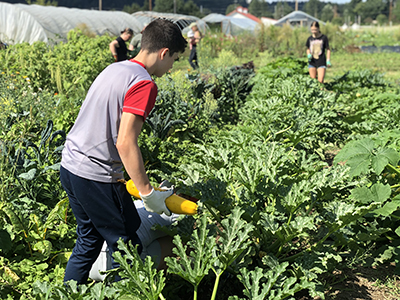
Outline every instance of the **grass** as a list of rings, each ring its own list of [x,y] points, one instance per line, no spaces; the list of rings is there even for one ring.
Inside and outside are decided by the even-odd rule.
[[[384,74],[385,78],[397,85],[400,84],[400,53],[363,53],[359,52],[354,53],[350,53],[343,51],[334,52],[331,57],[332,67],[328,69],[326,73],[325,82],[332,81],[336,76],[341,76],[346,72],[350,70],[365,69],[369,69]],[[226,51],[221,52],[220,58],[214,59],[200,58],[200,66],[203,72],[210,68],[211,64],[214,67],[223,67],[229,65],[240,65],[252,61],[254,62],[256,70],[264,66],[276,58],[267,52],[258,53],[257,57],[246,57],[238,58]],[[172,72],[179,70],[193,72],[193,71],[188,62],[188,54],[183,56],[179,61],[175,63]]]
[[[325,79],[327,82],[331,81],[334,77],[343,75],[347,70],[364,69],[370,69],[384,74],[386,78],[396,84],[400,84],[400,53],[375,53],[371,54],[367,53],[348,53],[344,51],[332,54],[331,60],[333,67],[327,70]]]

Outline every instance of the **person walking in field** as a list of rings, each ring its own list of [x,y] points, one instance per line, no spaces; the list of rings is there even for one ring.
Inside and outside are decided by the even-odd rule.
[[[200,41],[202,37],[202,35],[198,28],[197,23],[192,23],[190,26],[191,30],[188,33],[188,40],[190,47],[189,64],[190,62],[191,67],[195,70],[199,68],[198,62],[197,47],[197,46]]]
[[[129,240],[134,245],[138,245],[139,254],[143,250],[136,231],[142,223],[131,197],[124,184],[120,182],[124,177],[123,168],[139,191],[143,204],[147,211],[161,214],[172,215],[165,204],[165,199],[173,193],[172,189],[158,191],[151,186],[145,169],[138,141],[145,120],[154,106],[157,95],[157,87],[151,76],[160,77],[170,70],[180,54],[184,52],[187,44],[178,26],[167,19],[156,19],[149,24],[143,32],[141,50],[135,58],[110,65],[101,72],[92,84],[82,105],[75,123],[67,137],[62,154],[60,173],[61,184],[67,193],[71,207],[77,222],[77,240],[66,268],[64,281],[74,280],[81,284],[86,283],[92,266],[101,251],[104,240],[109,248],[110,255],[117,250],[117,241],[121,238],[126,244]],[[119,267],[117,263],[113,262],[113,268]]]
[[[114,58],[115,62],[124,61],[122,60],[127,60],[128,56],[127,57],[128,49],[126,43],[128,41],[132,38],[133,34],[133,30],[129,28],[125,28],[121,33],[121,34],[118,38],[114,40],[109,44],[109,48]]]
[[[321,33],[319,23],[315,21],[311,23],[311,31],[312,35],[308,38],[306,44],[307,50],[307,54],[309,65],[309,73],[312,78],[318,78],[319,82],[323,83],[327,67],[331,67],[330,57],[331,53],[329,46],[329,42],[327,37]]]

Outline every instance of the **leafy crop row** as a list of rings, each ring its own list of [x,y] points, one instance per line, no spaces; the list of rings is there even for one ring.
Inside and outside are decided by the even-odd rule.
[[[154,270],[150,259],[139,261],[135,248],[120,243],[121,252],[114,257],[122,265],[118,271],[125,280],[106,284],[98,283],[78,288],[73,282],[65,288],[61,283],[66,259],[74,244],[74,221],[58,179],[57,167],[60,147],[70,124],[70,117],[51,115],[52,121],[47,122],[36,108],[28,109],[26,105],[17,106],[12,119],[0,118],[6,126],[0,137],[1,146],[0,257],[0,295],[6,299],[284,299],[294,299],[300,291],[323,298],[325,285],[321,275],[328,276],[336,269],[362,264],[368,266],[399,261],[400,222],[399,169],[400,151],[398,88],[390,85],[381,76],[370,71],[351,71],[323,87],[305,73],[305,62],[287,58],[276,61],[255,73],[251,68],[230,68],[200,75],[187,75],[180,72],[159,79],[160,92],[157,104],[146,124],[140,142],[148,173],[155,183],[167,178],[175,184],[179,192],[201,199],[199,214],[194,217],[183,217],[171,227],[162,229],[174,236],[175,256],[167,259],[168,273]],[[60,103],[38,91],[37,103],[43,100],[55,106],[67,107],[61,96]],[[19,91],[2,88],[0,97],[21,99]],[[76,114],[80,99],[66,113]]]

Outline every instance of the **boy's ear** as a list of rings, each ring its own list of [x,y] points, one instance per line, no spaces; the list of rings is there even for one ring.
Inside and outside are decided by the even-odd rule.
[[[160,53],[160,57],[162,60],[165,56],[169,55],[169,48],[162,48],[159,53]]]

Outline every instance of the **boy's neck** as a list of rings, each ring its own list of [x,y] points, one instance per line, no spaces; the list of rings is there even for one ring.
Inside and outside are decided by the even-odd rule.
[[[153,75],[155,66],[156,65],[158,53],[157,52],[148,54],[148,52],[140,51],[139,54],[133,59],[143,64],[150,75]]]

